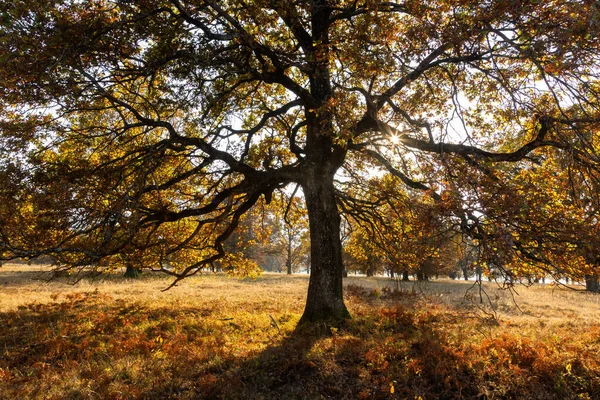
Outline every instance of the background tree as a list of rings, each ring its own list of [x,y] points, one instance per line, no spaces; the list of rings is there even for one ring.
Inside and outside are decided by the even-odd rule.
[[[522,279],[530,283],[549,275],[558,280],[567,279],[584,283],[589,277],[592,288],[595,274],[594,261],[597,256],[598,240],[596,233],[598,229],[597,207],[598,195],[594,176],[586,176],[573,168],[562,159],[546,152],[538,152],[532,159],[532,165],[512,165],[496,170],[493,179],[488,176],[474,176],[464,169],[460,173],[465,182],[459,186],[454,196],[462,199],[455,204],[472,217],[468,229],[472,234],[470,255],[464,266],[475,262],[480,271],[490,276],[511,282]],[[475,179],[488,183],[470,189],[468,182]],[[511,185],[505,183],[510,179]]]
[[[98,0],[90,2],[20,0],[0,4],[1,149],[15,161],[2,162],[2,257],[54,254],[69,265],[109,265],[118,253],[141,251],[146,263],[158,264],[167,257],[187,266],[167,271],[181,279],[225,256],[223,244],[261,197],[269,204],[274,191],[295,182],[302,188],[310,225],[311,275],[303,321],[348,317],[342,294],[343,265],[338,207],[363,209],[348,186],[372,173],[374,167],[383,168],[412,190],[421,191],[443,203],[464,229],[475,235],[481,226],[478,215],[459,207],[464,195],[443,195],[466,183],[474,191],[484,180],[466,181],[462,170],[469,169],[468,177],[493,175],[504,163],[530,164],[531,156],[546,151],[552,157],[567,153],[569,166],[587,179],[598,181],[598,4],[590,0],[547,3],[536,1],[407,1],[403,3],[371,1],[319,0],[292,3],[277,0],[243,1],[146,0],[133,2]],[[512,185],[510,174],[499,178]]]
[[[399,189],[401,182],[398,178],[385,174],[382,178],[374,178],[354,186],[354,190],[364,195],[354,194],[352,198],[360,202],[360,209],[355,204],[352,209],[343,209],[354,229],[346,246],[347,252],[351,255],[353,264],[369,276],[386,271],[393,275],[401,275],[405,277],[411,274],[423,281],[435,275],[448,274],[452,265],[456,265],[458,254],[457,243],[462,237],[458,226],[453,225],[452,220],[446,219],[436,199],[440,202],[439,196],[429,196],[422,193],[411,194]]]
[[[272,234],[273,243],[272,245],[282,257],[286,273],[290,274],[300,269],[301,265],[307,269],[310,262],[309,251],[309,238],[308,221],[306,215],[306,210],[300,198],[296,196],[293,192],[289,195],[282,192],[278,193],[272,204],[273,211],[272,218],[273,229]]]

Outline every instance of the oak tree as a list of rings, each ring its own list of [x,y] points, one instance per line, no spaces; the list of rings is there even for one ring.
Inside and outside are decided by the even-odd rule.
[[[513,184],[511,175],[502,173],[502,164],[531,164],[540,152],[553,148],[547,157],[562,157],[586,184],[598,188],[599,76],[598,2],[589,0],[435,1],[321,0],[295,1],[267,0],[96,0],[81,2],[66,0],[17,0],[0,4],[0,181],[0,251],[3,258],[52,254],[67,265],[109,266],[121,253],[183,279],[226,255],[223,244],[260,198],[269,203],[275,191],[296,183],[301,187],[309,220],[311,247],[311,275],[303,322],[349,316],[342,297],[342,249],[340,241],[340,210],[362,210],[364,197],[351,188],[377,169],[386,171],[409,189],[427,194],[474,236],[485,234],[478,214],[461,207],[464,197],[456,185],[466,185],[474,191],[489,180]],[[167,259],[173,268],[162,268]]]

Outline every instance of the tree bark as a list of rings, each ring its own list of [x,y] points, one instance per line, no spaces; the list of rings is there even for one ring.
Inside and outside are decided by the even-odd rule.
[[[467,281],[468,281],[468,270],[466,266],[462,266],[464,267],[461,267],[463,274],[464,280]]]
[[[402,280],[405,281],[409,281],[409,272],[406,270],[402,272]]]
[[[288,233],[287,253],[286,266],[287,270],[287,274],[290,275],[292,274],[292,235]]]
[[[343,289],[342,280],[344,268],[342,261],[342,248],[340,236],[340,216],[337,208],[333,180],[333,173],[327,174],[315,168],[303,185],[304,194],[309,218],[311,249],[311,272],[305,309],[299,324],[316,321],[331,320],[340,320],[351,317],[343,301]]]
[[[135,267],[129,263],[127,263],[126,268],[124,275],[125,278],[139,278],[139,277],[141,273],[140,269]]]
[[[309,80],[310,92],[316,108],[306,108],[306,142],[304,150],[306,154],[302,168],[301,185],[303,189],[309,220],[311,247],[311,271],[306,306],[300,324],[317,321],[338,321],[351,317],[343,301],[343,275],[342,248],[340,234],[340,216],[337,208],[334,181],[334,176],[338,168],[343,164],[347,149],[334,143],[333,115],[327,110],[327,103],[333,94],[330,75],[329,36],[330,15],[333,9],[327,0],[313,0],[311,14],[311,30],[314,47],[314,71]]]
[[[600,292],[600,281],[598,277],[598,276],[591,275],[587,275],[585,276],[586,286],[586,291],[594,292],[596,293]]]

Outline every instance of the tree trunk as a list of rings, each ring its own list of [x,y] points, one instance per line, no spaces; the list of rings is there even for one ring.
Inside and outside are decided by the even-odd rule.
[[[132,279],[139,278],[139,277],[141,273],[140,269],[135,267],[129,263],[127,263],[126,268],[124,275],[125,278],[134,278]]]
[[[402,280],[405,281],[409,281],[409,272],[406,270],[402,272]]]
[[[600,292],[600,281],[598,277],[598,276],[591,275],[587,275],[585,276],[586,286],[586,291],[595,292],[597,293]]]
[[[342,261],[342,247],[340,237],[340,217],[336,203],[333,180],[333,173],[325,175],[321,169],[315,168],[313,173],[308,172],[308,179],[304,182],[303,187],[309,220],[311,247],[311,269],[306,306],[300,323],[328,320],[340,320],[351,317],[343,301],[343,291],[342,280],[344,268]]]
[[[286,266],[287,268],[287,274],[290,275],[292,274],[292,235],[290,234],[288,235],[287,252]]]

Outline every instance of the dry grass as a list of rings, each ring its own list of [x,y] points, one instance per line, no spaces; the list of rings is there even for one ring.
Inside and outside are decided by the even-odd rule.
[[[427,283],[397,283],[381,278],[350,277],[346,281],[346,301],[354,319],[338,329],[319,326],[295,330],[305,300],[308,277],[267,274],[255,281],[240,281],[212,274],[190,278],[168,292],[161,292],[170,282],[169,277],[145,275],[135,282],[116,275],[72,285],[64,277],[45,284],[47,268],[5,265],[0,271],[0,398],[241,398],[311,398],[600,398],[600,296],[545,286],[518,289],[518,296],[493,284],[484,284],[482,296],[472,283],[446,280]]]

